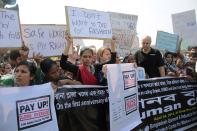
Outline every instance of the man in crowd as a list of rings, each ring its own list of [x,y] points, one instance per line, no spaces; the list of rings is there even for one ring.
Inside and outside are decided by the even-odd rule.
[[[150,47],[151,43],[151,37],[149,36],[145,36],[142,40],[142,46],[141,50],[140,50],[135,53],[135,57],[137,65],[144,68],[147,76],[147,78],[159,77],[163,77],[165,76],[164,61],[163,61],[161,53],[157,50]]]

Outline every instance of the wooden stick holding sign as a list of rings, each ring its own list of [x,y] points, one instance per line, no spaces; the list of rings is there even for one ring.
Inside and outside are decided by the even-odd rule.
[[[69,32],[73,38],[84,38],[103,39],[111,39],[112,37],[112,31],[110,21],[109,14],[105,12],[93,10],[79,8],[73,7],[68,7],[67,5],[66,10],[66,18]]]

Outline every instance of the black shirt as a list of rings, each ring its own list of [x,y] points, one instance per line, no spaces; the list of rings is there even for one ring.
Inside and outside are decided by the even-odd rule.
[[[144,67],[146,73],[148,74],[149,78],[158,77],[160,77],[159,67],[164,66],[164,62],[162,58],[162,56],[159,50],[153,49],[151,47],[151,51],[147,54],[146,54],[142,52],[144,51],[140,50],[135,53],[135,57],[137,65],[141,67]]]

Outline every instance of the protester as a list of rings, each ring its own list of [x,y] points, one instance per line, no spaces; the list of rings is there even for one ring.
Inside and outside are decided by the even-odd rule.
[[[151,43],[151,37],[149,36],[145,36],[142,40],[142,46],[141,50],[140,50],[135,53],[135,57],[137,65],[141,67],[144,67],[146,74],[148,78],[159,77],[163,77],[165,76],[164,61],[163,61],[161,53],[160,54],[159,50],[154,49],[150,47]]]
[[[130,53],[130,54],[124,57],[123,62],[124,63],[135,63],[136,61],[134,55]]]
[[[6,78],[2,77],[0,81],[0,85],[3,86],[19,86],[17,87],[25,86],[29,86],[34,84],[34,82],[33,82],[36,70],[36,68],[35,64],[29,61],[21,61],[16,67],[14,71],[14,75],[8,79],[9,78]]]
[[[64,53],[62,54],[60,63],[61,67],[65,70],[67,70],[73,73],[77,80],[81,82],[82,84],[91,85],[97,85],[101,83],[102,83],[102,81],[98,81],[98,71],[99,73],[102,69],[103,64],[107,64],[106,63],[98,64],[93,65],[92,62],[94,53],[92,49],[86,47],[82,49],[81,48],[80,55],[81,64],[77,66],[69,62],[68,61],[68,53],[69,49],[72,44],[72,39],[69,34],[66,38],[68,43],[67,44],[64,50]],[[110,63],[115,63],[115,57],[112,62],[110,60]],[[114,48],[113,50],[115,50]]]
[[[165,74],[168,76],[176,76],[177,74],[177,69],[174,59],[174,54],[170,52],[166,52],[164,55],[164,59],[165,65],[164,66],[165,70]]]
[[[52,82],[54,85],[61,86],[68,84],[69,85],[77,85],[81,84],[80,82],[70,79],[66,77],[62,77],[60,71],[60,70],[56,62],[48,58],[44,59],[40,64],[40,67],[42,71],[44,74],[44,79],[43,83]]]

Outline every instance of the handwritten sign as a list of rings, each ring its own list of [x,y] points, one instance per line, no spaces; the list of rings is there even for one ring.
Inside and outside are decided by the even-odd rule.
[[[22,43],[21,40],[20,25],[19,20],[18,13],[17,11],[2,9],[0,9],[0,47],[21,47]]]
[[[25,43],[30,49],[29,56],[31,57],[33,54],[34,51],[36,54],[39,53],[44,56],[56,56],[61,55],[67,42],[65,38],[66,32],[66,25],[22,25],[23,38]]]
[[[110,21],[109,15],[108,13],[94,10],[82,9],[83,8],[70,7],[66,7],[66,11],[67,17],[66,15],[67,21],[67,25],[68,23],[70,33],[72,37],[92,38],[101,38],[99,39],[106,38],[112,38],[112,33]]]
[[[163,50],[166,50],[172,52],[176,52],[178,47],[179,36],[178,35],[165,32],[161,31],[158,31],[157,33],[156,44],[156,48]]]
[[[195,10],[190,10],[188,11],[182,12],[180,13],[172,14],[172,18],[173,30],[174,33],[181,34],[185,28],[191,28],[196,25],[196,17]]]
[[[124,57],[124,56],[128,55],[131,51],[131,48],[132,46],[135,42],[137,38],[136,37],[136,28],[138,16],[134,15],[125,14],[119,13],[109,12],[110,16],[110,19],[112,28],[112,32],[113,34],[116,38],[116,50],[119,55]],[[104,46],[107,46],[108,48],[110,42],[106,40],[104,42]]]

